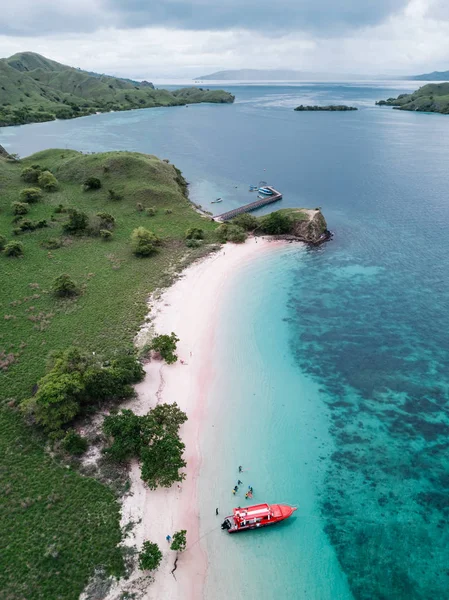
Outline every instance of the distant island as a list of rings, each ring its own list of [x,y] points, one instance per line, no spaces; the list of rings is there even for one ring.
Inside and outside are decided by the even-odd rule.
[[[164,106],[176,106],[203,102],[218,103],[232,103],[235,97],[226,91],[192,87],[170,91],[162,89],[155,89],[153,84],[146,81],[140,82],[85,71],[64,65],[32,52],[23,52],[4,59],[0,59],[0,126],[6,126],[73,118],[103,112],[117,111]]]
[[[208,80],[212,80],[225,81],[229,80],[248,81],[286,81],[290,82],[299,81],[309,81],[313,80],[328,81],[356,79],[365,79],[368,77],[364,75],[326,73],[320,72],[313,72],[284,69],[238,69],[234,70],[224,70],[201,76],[195,78],[195,81]]]
[[[449,71],[435,71],[430,73],[410,76],[406,78],[410,80],[423,81],[449,81]]]
[[[337,111],[335,112],[342,111],[355,111],[359,108],[350,106],[342,105],[334,105],[322,106],[312,105],[308,106],[300,105],[293,110],[298,111]]]
[[[381,106],[391,106],[396,109],[401,110],[425,112],[433,112],[443,114],[449,114],[449,82],[438,84],[427,84],[411,94],[401,94],[396,98],[389,98],[385,100],[376,101],[376,105]]]

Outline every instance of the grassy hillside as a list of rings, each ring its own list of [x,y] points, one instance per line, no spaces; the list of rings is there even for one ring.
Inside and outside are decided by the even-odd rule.
[[[234,99],[232,95],[222,90],[207,91],[202,88],[186,88],[172,92],[155,88],[147,82],[139,82],[91,73],[63,65],[34,53],[24,52],[0,61],[0,126],[46,121],[62,118],[73,118],[98,112],[117,111],[160,106],[172,106],[203,102],[232,103]]]
[[[449,114],[449,82],[438,84],[428,84],[420,88],[412,94],[402,94],[395,98],[390,98],[387,100],[382,100],[375,103],[380,106],[392,106],[397,109],[402,110],[429,112],[435,112],[443,114]]]
[[[107,571],[119,572],[122,560],[115,547],[120,537],[118,506],[109,488],[59,465],[44,452],[42,439],[24,424],[21,416],[14,408],[19,401],[30,396],[35,383],[44,373],[48,352],[74,344],[95,352],[107,354],[116,348],[129,346],[146,312],[146,298],[155,288],[169,283],[174,271],[187,261],[205,252],[204,247],[190,249],[186,246],[185,233],[190,226],[204,229],[206,241],[214,241],[216,224],[201,217],[184,196],[185,183],[175,167],[152,156],[123,152],[87,155],[69,150],[48,150],[16,163],[0,157],[0,235],[23,244],[25,256],[13,259],[0,252],[1,277],[7,284],[0,287],[0,399],[1,512],[0,536],[6,547],[0,577],[0,588],[4,597],[10,599],[63,600],[76,599],[96,565],[104,565]],[[51,171],[60,183],[57,192],[44,192],[42,200],[29,205],[29,213],[21,218],[35,222],[46,220],[48,226],[17,235],[12,232],[22,222],[14,217],[11,204],[21,200],[20,191],[35,184],[26,183],[21,176],[22,170],[32,164]],[[94,235],[68,236],[62,229],[70,214],[64,211],[70,207],[85,211],[93,223],[98,212],[108,212],[115,218],[116,223],[110,241]],[[138,258],[131,253],[130,233],[140,225],[152,230],[163,240],[158,253],[148,258]],[[51,292],[53,282],[61,273],[68,273],[83,290],[77,299],[63,300],[55,298]],[[100,189],[85,191],[82,184],[89,177],[98,177],[103,185]],[[148,215],[145,208],[155,208],[155,216]],[[109,189],[116,199],[111,200]]]

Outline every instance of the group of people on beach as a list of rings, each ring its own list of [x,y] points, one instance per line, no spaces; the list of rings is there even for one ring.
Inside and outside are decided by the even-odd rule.
[[[250,484],[247,491],[245,494],[245,499],[252,499],[253,495],[253,488]],[[242,482],[239,477],[237,483],[232,490],[232,494],[235,495],[239,490],[239,486],[243,485],[243,480]],[[238,470],[239,474],[243,472],[243,467],[239,465]],[[219,510],[217,507],[215,513],[217,517],[219,514]]]

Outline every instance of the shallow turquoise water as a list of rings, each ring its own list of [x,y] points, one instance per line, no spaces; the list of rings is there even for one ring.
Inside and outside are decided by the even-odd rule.
[[[0,130],[0,144],[23,155],[47,147],[72,147],[87,151],[114,149],[138,150],[170,158],[190,179],[192,199],[206,205],[217,196],[225,198],[218,210],[226,210],[250,200],[247,185],[265,178],[285,194],[281,206],[321,206],[335,237],[330,243],[313,251],[292,247],[246,267],[225,306],[214,360],[228,369],[215,384],[220,411],[209,415],[216,420],[205,443],[220,445],[220,464],[203,464],[208,480],[200,495],[203,505],[202,529],[206,533],[216,526],[214,511],[217,501],[222,511],[233,504],[232,490],[240,463],[247,467],[258,499],[299,503],[297,517],[282,528],[224,539],[219,530],[205,536],[212,564],[207,597],[307,598],[423,600],[449,598],[449,409],[449,278],[449,116],[402,112],[374,106],[374,101],[415,88],[414,82],[356,85],[236,86],[236,105],[146,110]],[[360,107],[356,113],[294,113],[292,107],[304,103],[346,102]]]

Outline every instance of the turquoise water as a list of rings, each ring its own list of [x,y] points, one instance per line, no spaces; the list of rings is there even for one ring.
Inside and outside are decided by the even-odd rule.
[[[208,480],[201,492],[203,533],[216,527],[214,509],[218,502],[222,513],[235,502],[231,493],[240,463],[248,468],[256,499],[300,504],[295,519],[273,530],[225,537],[217,530],[205,536],[211,563],[207,597],[306,598],[424,600],[449,598],[449,408],[449,235],[449,116],[402,112],[374,106],[374,101],[414,89],[414,82],[339,85],[315,84],[288,86],[235,86],[236,104],[229,106],[195,106],[103,115],[70,121],[0,129],[0,144],[23,155],[48,147],[71,147],[87,151],[125,149],[142,151],[170,158],[190,180],[192,199],[206,205],[217,196],[223,196],[222,211],[250,200],[247,185],[264,178],[285,194],[281,206],[321,206],[335,237],[328,245],[308,250],[295,246],[245,267],[224,309],[214,360],[228,368],[214,388],[220,405],[205,443],[216,443],[221,453],[219,464],[202,464]],[[299,103],[340,103],[356,104],[361,110],[353,113],[295,113],[291,109]],[[256,424],[251,417],[258,408]]]

